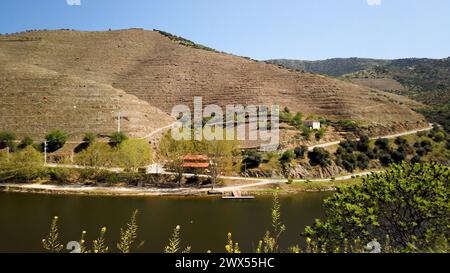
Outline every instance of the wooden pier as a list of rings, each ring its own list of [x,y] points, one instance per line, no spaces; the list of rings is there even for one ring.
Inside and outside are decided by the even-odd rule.
[[[243,196],[241,192],[239,191],[234,191],[233,190],[232,195],[228,196],[224,195],[223,194],[222,199],[232,199],[236,200],[243,199],[247,200],[251,199],[255,199],[255,197],[253,196]]]

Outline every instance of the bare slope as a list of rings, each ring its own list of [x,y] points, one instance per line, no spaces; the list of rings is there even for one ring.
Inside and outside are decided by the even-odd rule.
[[[276,103],[307,114],[321,115],[337,119],[352,119],[371,124],[409,128],[415,127],[424,119],[409,108],[418,104],[408,99],[342,81],[308,73],[299,73],[261,62],[257,62],[230,55],[183,46],[154,31],[134,30],[101,32],[57,31],[41,31],[5,36],[0,36],[0,62],[22,63],[85,81],[115,90],[122,90],[140,100],[169,113],[173,106],[182,103],[190,104],[195,96],[202,96],[205,104],[213,103],[221,105],[232,104],[262,104],[271,105]],[[159,120],[159,115],[153,116],[146,127],[157,127],[153,121],[163,122],[167,116]],[[82,123],[95,129],[95,119],[85,118]],[[9,67],[8,64],[1,72],[0,76],[4,79],[12,76],[4,76]],[[25,87],[19,84],[16,89],[8,92],[23,92]],[[3,85],[0,90],[3,98],[8,87]],[[53,93],[59,89],[48,87]],[[62,96],[75,91],[67,90]],[[76,125],[79,131],[84,128]],[[0,116],[2,124],[5,118]],[[137,133],[140,128],[134,127]],[[16,109],[21,106],[18,102]]]
[[[80,139],[87,132],[95,132],[101,134],[109,134],[117,129],[117,116],[120,108],[122,116],[122,129],[132,136],[141,137],[164,125],[168,124],[173,121],[169,116],[145,102],[120,90],[107,85],[62,74],[32,65],[16,63],[0,62],[0,118],[1,124],[0,129],[14,132],[21,136],[29,135],[37,139],[42,139],[50,130],[63,130],[71,134],[71,139]]]

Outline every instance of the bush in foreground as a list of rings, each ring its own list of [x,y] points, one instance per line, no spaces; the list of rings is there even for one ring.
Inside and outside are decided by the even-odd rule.
[[[344,247],[344,242],[353,242],[357,241],[370,242],[375,239],[381,243],[390,245],[392,252],[445,252],[449,250],[448,242],[450,218],[450,205],[449,201],[450,187],[449,181],[450,172],[448,167],[435,164],[414,164],[403,163],[398,165],[391,165],[390,169],[380,174],[375,174],[363,179],[363,185],[341,189],[332,197],[325,201],[326,215],[325,220],[318,220],[311,226],[306,228],[305,234],[317,244],[319,249],[324,248],[328,251]]]

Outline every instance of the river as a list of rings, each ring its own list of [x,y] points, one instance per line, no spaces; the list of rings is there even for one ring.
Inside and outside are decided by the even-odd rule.
[[[144,242],[136,252],[162,252],[175,226],[180,225],[182,229],[182,245],[192,245],[192,251],[202,253],[208,250],[215,252],[223,252],[227,233],[231,232],[243,251],[254,251],[257,244],[271,224],[271,216],[272,196],[257,196],[255,200],[224,200],[214,197],[115,197],[97,196],[53,195],[1,192],[0,197],[0,252],[43,252],[41,241],[48,233],[53,216],[60,216],[60,238],[63,243],[79,240],[81,231],[86,229],[89,242],[95,239],[101,227],[107,226],[107,237],[111,250],[115,251],[120,228],[128,222],[133,210],[139,209],[138,220],[139,228],[138,243]],[[300,193],[292,195],[280,196],[282,220],[288,228],[280,240],[281,246],[285,248],[303,242],[300,236],[306,225],[310,225],[315,219],[323,216],[323,200],[332,193]]]

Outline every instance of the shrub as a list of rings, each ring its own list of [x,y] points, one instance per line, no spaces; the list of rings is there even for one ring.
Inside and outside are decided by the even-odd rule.
[[[359,153],[357,156],[357,165],[360,169],[364,170],[368,168],[370,163],[370,159],[369,158],[366,154],[362,153]]]
[[[302,124],[302,113],[299,112],[293,117],[292,122],[293,124],[298,126]]]
[[[18,149],[24,149],[28,147],[28,146],[32,146],[34,143],[33,139],[31,137],[27,136],[25,136],[21,141],[18,147],[20,148]]]
[[[69,169],[65,168],[52,168],[47,171],[47,172],[50,177],[51,180],[60,183],[65,183],[69,182],[71,177],[73,173],[73,171]]]
[[[389,151],[390,149],[389,140],[385,138],[380,138],[376,140],[375,145],[380,149],[385,151]]]
[[[404,145],[406,146],[402,146],[398,147],[397,151],[404,154],[405,156],[409,154],[413,154],[414,151],[413,150],[409,145]]]
[[[61,131],[57,130],[57,131],[50,132],[45,138],[47,142],[47,152],[49,152],[51,153],[56,151],[63,147],[66,142],[68,138],[68,135],[65,133]]]
[[[357,241],[365,243],[375,240],[383,245],[390,245],[390,252],[448,252],[448,232],[449,220],[448,213],[450,209],[449,196],[450,192],[448,167],[434,164],[413,164],[403,163],[399,165],[394,165],[384,173],[371,175],[363,179],[363,184],[346,188],[342,188],[330,198],[325,201],[325,218],[321,220],[316,220],[314,224],[305,229],[305,236],[315,243],[314,248],[332,252],[337,248],[347,247],[354,248]],[[343,243],[348,242],[350,246]]]
[[[316,166],[319,165],[323,167],[327,167],[327,166],[331,165],[330,154],[329,152],[322,148],[314,148],[314,150],[309,152],[308,155],[309,160],[310,158],[310,163],[312,166]]]
[[[353,153],[353,152],[356,148],[357,147],[356,143],[350,140],[344,140],[339,143],[339,146],[343,148],[347,153]]]
[[[251,151],[247,151],[244,158],[242,162],[243,164],[243,168],[246,169],[251,169],[258,168],[260,165],[262,161],[262,157],[261,153],[258,152],[253,150],[249,150]]]
[[[404,146],[408,144],[407,140],[401,137],[397,137],[394,142],[395,142],[396,145],[400,146]]]
[[[14,133],[8,132],[0,132],[0,149],[10,148],[10,151],[14,151],[16,146],[15,143],[16,137]]]
[[[424,140],[420,142],[416,142],[413,146],[417,148],[416,152],[420,155],[423,156],[428,154],[429,153],[433,150],[433,146],[430,140]]]
[[[411,160],[411,163],[414,164],[418,163],[422,163],[422,159],[420,155],[416,154]]]
[[[437,133],[433,135],[432,139],[436,142],[441,142],[445,140],[446,139],[446,135],[445,132],[441,131],[437,132]]]
[[[151,163],[151,148],[149,144],[146,140],[133,139],[129,139],[122,142],[119,147],[119,161],[121,166],[125,168],[129,169],[133,172],[136,172],[139,167],[143,167]]]
[[[302,136],[303,136],[305,140],[310,140],[312,132],[314,131],[310,130],[312,129],[306,126],[302,126],[301,130],[302,132]]]
[[[13,154],[11,159],[9,163],[2,166],[0,166],[4,169],[0,172],[8,178],[12,178],[20,182],[27,182],[32,181],[41,177],[44,175],[43,155],[36,150],[30,146],[18,152]]]
[[[391,156],[390,154],[386,153],[380,155],[379,159],[383,166],[388,166],[394,162],[394,161]]]
[[[372,150],[368,150],[368,151],[364,153],[366,154],[368,158],[372,160],[377,158],[377,155],[373,149]]]
[[[295,153],[292,150],[288,150],[284,152],[280,158],[280,163],[282,164],[289,163],[296,157]]]
[[[336,164],[341,167],[345,169],[350,172],[353,172],[357,167],[357,157],[352,153],[348,153],[344,151],[341,153],[336,155]]]
[[[83,143],[84,141],[88,146],[95,142],[97,138],[97,135],[94,133],[86,133],[83,139]]]
[[[88,166],[96,168],[101,167],[112,167],[116,161],[117,156],[114,149],[113,149],[106,143],[96,142],[90,146],[86,149],[76,155],[75,160],[76,163],[83,166]]]
[[[357,150],[364,153],[368,152],[369,148],[369,144],[370,140],[368,136],[366,135],[362,135],[364,136],[360,136],[360,138],[356,145]]]
[[[114,132],[110,137],[110,144],[115,147],[119,146],[121,143],[128,139],[128,138],[124,133],[120,132]]]
[[[357,126],[355,122],[350,120],[342,120],[338,121],[336,126],[339,130],[348,131],[355,131],[357,130]]]
[[[325,130],[323,129],[319,129],[315,134],[316,141],[317,140],[321,140],[325,135]]]
[[[398,163],[399,163],[405,160],[406,158],[406,154],[399,151],[395,151],[391,153],[391,157],[393,161],[393,162]]]
[[[416,136],[417,134],[417,138],[418,136],[420,138],[425,136],[428,134],[424,131],[421,131],[417,132]]]
[[[304,159],[305,155],[305,154],[308,150],[308,147],[306,146],[299,146],[294,149],[294,151],[296,158],[300,159]]]

